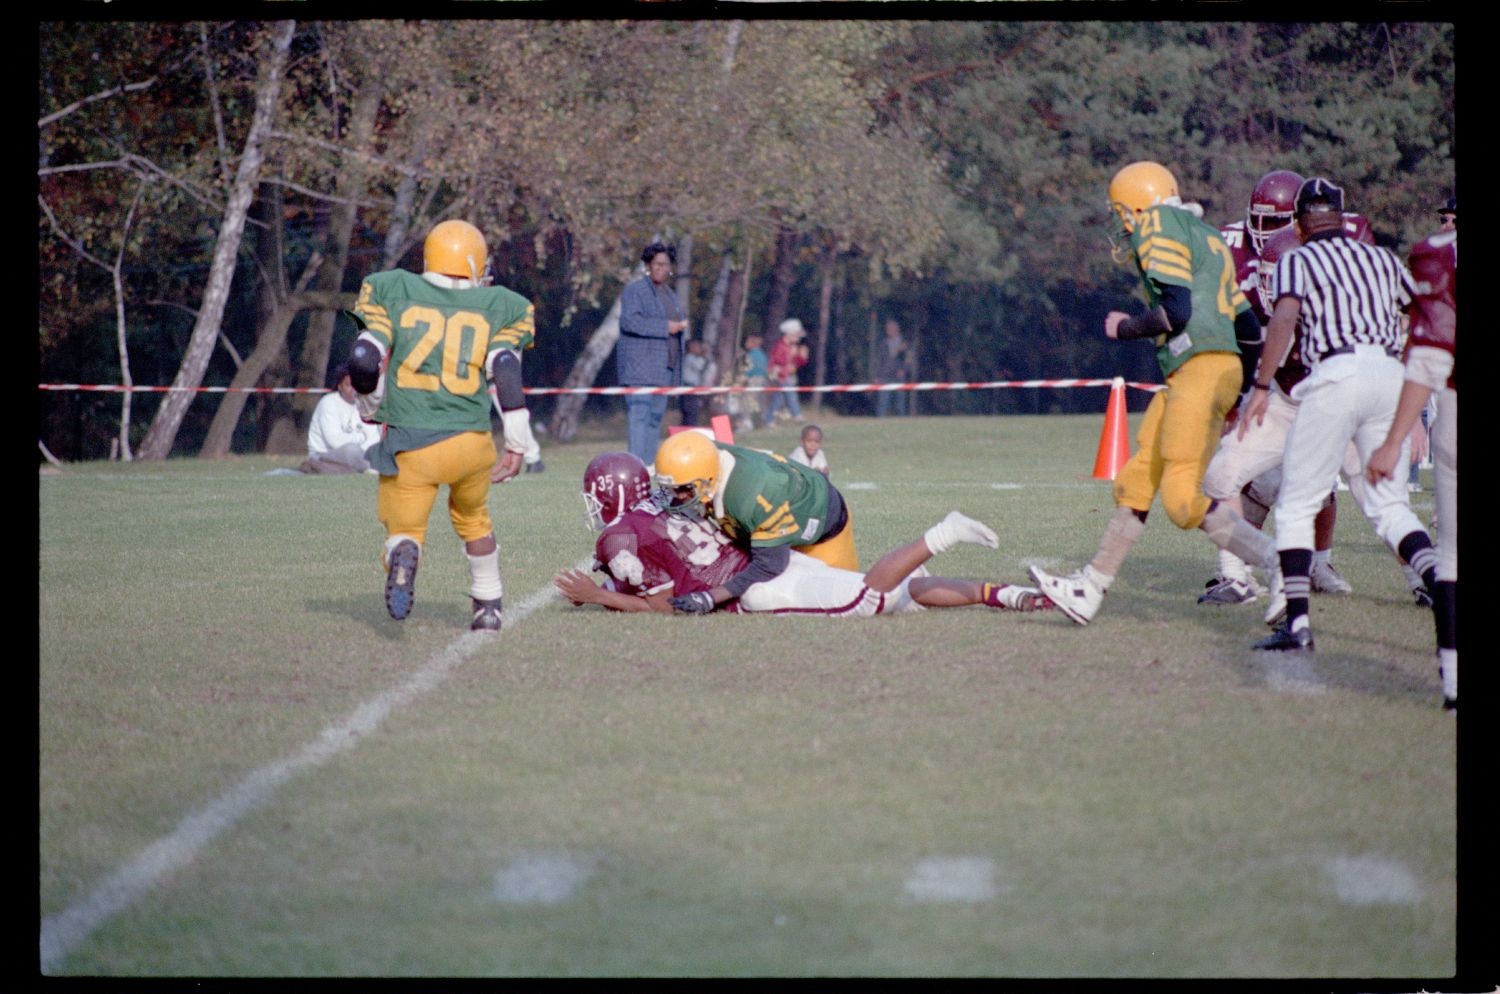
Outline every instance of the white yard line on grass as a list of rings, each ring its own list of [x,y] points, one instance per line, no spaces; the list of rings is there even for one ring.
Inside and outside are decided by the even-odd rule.
[[[930,903],[980,903],[992,900],[999,896],[1001,889],[996,880],[997,867],[993,859],[980,856],[945,856],[924,858],[916,864],[904,884],[905,895],[916,901]]]
[[[255,770],[227,792],[184,817],[173,832],[157,840],[101,881],[88,895],[60,913],[42,918],[40,933],[40,963],[43,974],[57,970],[69,954],[107,920],[130,906],[164,877],[189,863],[211,840],[271,798],[275,791],[296,774],[320,765],[357,744],[377,729],[390,714],[437,686],[451,671],[493,638],[490,633],[467,632],[456,639],[402,683],[357,707],[342,723],[325,728],[316,739],[288,757]],[[503,633],[560,594],[550,584],[518,604],[505,610]],[[589,560],[578,563],[574,569],[587,569]]]

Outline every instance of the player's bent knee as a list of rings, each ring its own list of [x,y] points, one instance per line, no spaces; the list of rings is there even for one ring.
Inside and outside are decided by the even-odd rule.
[[[1169,520],[1180,529],[1187,530],[1196,529],[1201,525],[1209,504],[1208,498],[1196,495],[1185,498],[1163,494],[1162,499],[1163,507]]]

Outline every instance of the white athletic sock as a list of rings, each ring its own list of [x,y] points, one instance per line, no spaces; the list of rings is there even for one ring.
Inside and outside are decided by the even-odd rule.
[[[1458,649],[1439,649],[1438,653],[1444,696],[1450,699],[1457,699]]]
[[[1080,573],[1089,580],[1102,591],[1107,591],[1114,579],[1114,576],[1110,576],[1101,572],[1091,564],[1086,564]]]
[[[943,553],[960,543],[978,544],[991,549],[998,548],[998,537],[992,530],[982,523],[954,509],[942,521],[929,528],[924,535],[924,541],[931,552],[935,555]]]
[[[1331,550],[1327,549],[1323,550],[1314,550],[1312,558],[1312,566],[1329,563],[1331,559]]]
[[[466,553],[469,563],[471,578],[470,594],[475,599],[483,601],[492,601],[501,598],[503,591],[497,548],[488,554],[477,556]]]
[[[1233,553],[1221,548],[1218,553],[1219,575],[1232,580],[1248,583],[1250,579],[1248,568],[1245,562]]]

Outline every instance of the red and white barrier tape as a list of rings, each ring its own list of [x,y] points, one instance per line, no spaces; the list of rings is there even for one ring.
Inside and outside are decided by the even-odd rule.
[[[716,394],[780,392],[795,391],[799,393],[845,393],[990,389],[1009,388],[1062,388],[1112,386],[1114,379],[1066,379],[988,381],[941,383],[935,382],[835,385],[786,387],[780,386],[650,387],[525,388],[523,393],[534,396],[576,394],[603,395],[663,395],[670,396]],[[184,387],[65,384],[40,384],[38,389],[51,391],[104,392],[162,392],[308,394],[323,394],[331,392],[328,388],[236,388],[217,386]],[[1125,386],[1151,392],[1162,390],[1163,384],[1125,382]]]

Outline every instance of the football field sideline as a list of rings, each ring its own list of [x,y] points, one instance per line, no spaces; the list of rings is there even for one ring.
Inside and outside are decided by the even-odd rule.
[[[174,831],[152,843],[93,888],[87,896],[57,914],[42,918],[40,930],[40,970],[45,974],[57,970],[75,948],[113,916],[127,909],[165,876],[190,863],[209,842],[270,799],[279,787],[301,772],[315,768],[355,746],[379,728],[392,713],[438,686],[450,673],[489,641],[490,633],[469,631],[459,636],[403,682],[360,705],[341,723],[327,727],[313,740],[288,757],[256,769],[228,791],[185,816]],[[550,583],[505,613],[506,632],[560,594]],[[591,558],[576,563],[574,569],[588,569]]]

